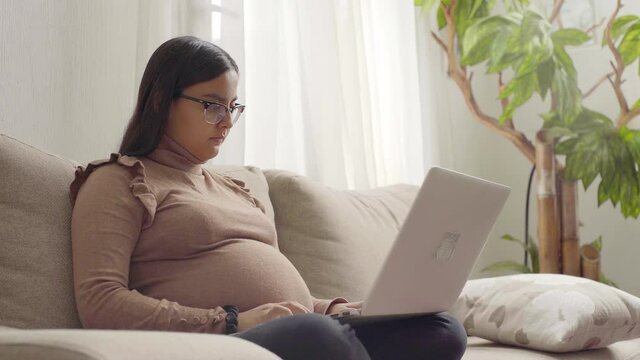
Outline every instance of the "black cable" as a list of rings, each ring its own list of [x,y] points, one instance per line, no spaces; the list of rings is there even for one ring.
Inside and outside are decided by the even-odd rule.
[[[534,164],[530,173],[528,182],[526,199],[525,214],[525,235],[524,240],[525,244],[524,255],[524,263],[525,267],[528,266],[528,253],[527,248],[528,250],[529,228],[529,209],[530,195],[531,187],[533,176],[535,172],[536,167]]]

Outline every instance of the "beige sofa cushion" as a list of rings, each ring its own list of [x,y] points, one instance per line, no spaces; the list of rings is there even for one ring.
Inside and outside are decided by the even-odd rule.
[[[269,351],[251,342],[235,337],[212,334],[201,334],[158,331],[93,330],[16,330],[0,331],[0,357],[4,360],[23,360],[36,359],[59,360],[133,360],[143,359],[166,360],[243,360],[247,359],[264,360],[276,360],[281,359]]]
[[[37,328],[56,327],[69,328],[80,327],[73,295],[70,238],[70,209],[68,189],[74,174],[74,163],[36,149],[0,133],[0,210],[0,290],[0,324],[22,328]]]
[[[274,208],[280,249],[300,272],[315,297],[326,298],[342,296],[353,302],[363,299],[383,261],[417,193],[418,186],[398,184],[366,191],[343,191],[335,190],[302,176],[284,170],[263,170],[269,184],[269,192]]]

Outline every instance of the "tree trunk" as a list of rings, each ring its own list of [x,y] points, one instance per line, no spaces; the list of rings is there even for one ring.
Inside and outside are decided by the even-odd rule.
[[[579,251],[579,242],[578,223],[577,214],[578,204],[577,181],[566,181],[560,178],[561,197],[561,209],[562,217],[561,221],[562,235],[561,241],[562,245],[562,272],[568,275],[581,276],[581,267]]]
[[[598,250],[594,246],[590,245],[583,245],[580,250],[581,261],[582,271],[582,276],[595,281],[599,281],[600,269],[600,255]]]
[[[547,135],[545,130],[540,130],[536,135],[535,149],[536,157],[537,179],[538,183],[537,190],[538,230],[540,273],[561,273],[561,262],[560,225],[561,217],[559,213],[556,186],[556,167],[554,146],[555,146],[553,139]]]

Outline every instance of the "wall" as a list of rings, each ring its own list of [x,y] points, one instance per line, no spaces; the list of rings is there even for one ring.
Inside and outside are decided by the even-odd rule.
[[[45,150],[83,163],[108,156],[118,150],[119,143],[134,109],[140,80],[149,57],[161,43],[175,36],[191,34],[207,40],[211,38],[211,0],[95,0],[91,1],[75,0],[48,1],[38,0],[10,0],[0,2],[0,80],[0,132]],[[231,56],[238,56],[234,50]]]
[[[137,7],[125,0],[111,1],[60,1],[12,0],[0,2],[0,80],[0,131],[42,149],[83,162],[105,157],[116,148],[134,105],[136,86],[135,81],[137,14]]]
[[[441,165],[511,186],[512,193],[472,274],[472,278],[491,276],[498,274],[481,273],[481,269],[495,261],[510,260],[522,262],[523,254],[520,246],[499,239],[505,233],[524,240],[524,214],[526,187],[531,165],[516,149],[511,143],[472,119],[455,84],[444,75],[443,67],[441,63],[433,82],[441,86],[438,102],[441,106],[437,113],[438,132],[436,138],[439,143]],[[579,216],[584,225],[580,230],[583,243],[590,242],[602,234],[604,244],[603,255],[603,272],[625,290],[640,297],[640,286],[636,274],[637,255],[640,251],[640,219],[623,219],[619,209],[614,209],[609,202],[597,208],[597,186],[593,186],[586,192],[581,188],[579,196]],[[583,90],[590,88],[599,78],[610,70],[608,52],[601,49],[598,44],[572,50],[571,54],[580,75],[580,85]],[[475,69],[474,88],[478,100],[485,112],[497,116],[500,112],[496,99],[497,93],[495,77],[484,76],[484,69]],[[516,113],[516,127],[525,133],[530,139],[542,123],[538,115],[549,107],[536,97]],[[609,85],[604,83],[586,102],[589,107],[613,117],[618,113],[617,103]],[[635,102],[640,96],[640,84],[636,63],[625,73],[627,80],[624,87],[630,101]],[[530,233],[536,238],[536,220],[535,193],[532,189],[531,204]],[[640,4],[633,1],[625,1],[626,5],[621,13],[640,14]],[[640,127],[640,117],[631,124]],[[603,14],[608,15],[610,10],[605,8]],[[439,49],[428,49],[432,52]]]

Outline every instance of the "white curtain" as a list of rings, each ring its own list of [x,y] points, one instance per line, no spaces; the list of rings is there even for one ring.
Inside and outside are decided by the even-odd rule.
[[[453,127],[451,122],[452,118],[451,107],[465,105],[460,99],[459,91],[447,74],[447,64],[444,54],[431,35],[431,31],[437,29],[436,11],[423,8],[416,8],[415,16],[416,24],[416,34],[421,100],[422,115],[425,128],[423,135],[424,143],[424,152],[427,159],[426,166],[437,165],[449,168],[456,168],[454,153]]]
[[[433,161],[429,144],[426,152],[422,142],[429,129],[427,118],[422,116],[416,45],[415,13],[412,1],[380,0],[338,0],[316,1],[274,0],[244,0],[245,58],[244,74],[247,108],[245,131],[245,163],[264,168],[288,169],[335,188],[363,189],[397,183],[420,184],[427,166]]]
[[[138,24],[136,53],[136,68],[137,84],[139,84],[150,56],[164,42],[174,37],[186,35],[196,36],[204,40],[211,41],[211,15],[213,8],[210,0],[137,0],[138,10]]]

